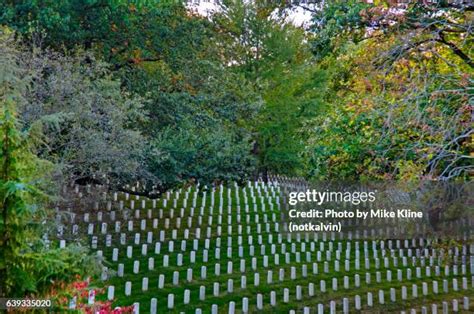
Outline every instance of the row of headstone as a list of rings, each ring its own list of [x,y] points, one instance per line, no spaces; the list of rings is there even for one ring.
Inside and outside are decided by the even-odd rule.
[[[112,262],[118,262],[123,258],[133,259],[133,268],[130,273],[124,274],[124,263],[118,263],[117,275],[126,278],[164,267],[170,270],[158,275],[158,284],[147,276],[140,278],[141,284],[134,288],[133,293],[157,288],[162,289],[167,285],[183,287],[186,282],[215,278],[208,293],[214,297],[233,293],[236,285],[245,290],[248,286],[257,286],[277,284],[283,290],[271,292],[269,302],[262,293],[242,300],[242,307],[261,309],[265,306],[292,299],[301,300],[316,293],[317,288],[322,292],[342,290],[349,294],[351,289],[363,284],[358,273],[354,277],[342,276],[347,272],[363,268],[379,270],[385,268],[385,272],[365,273],[366,284],[386,282],[403,282],[412,278],[425,279],[422,283],[406,287],[397,285],[386,291],[381,290],[370,298],[382,303],[399,301],[410,295],[426,295],[467,289],[467,278],[449,278],[453,276],[466,275],[469,262],[472,270],[474,246],[464,246],[447,250],[430,248],[432,241],[420,239],[357,242],[350,233],[345,234],[347,241],[339,234],[341,241],[337,242],[335,233],[283,235],[284,223],[275,228],[279,211],[277,198],[280,190],[261,183],[249,183],[246,189],[217,187],[207,191],[176,190],[165,193],[160,200],[146,200],[136,196],[125,195],[125,202],[116,194],[113,201],[107,201],[104,213],[95,204],[93,213],[85,219],[87,212],[83,217],[94,248],[110,247]],[[332,279],[321,280],[317,285],[310,283],[307,287],[299,285],[290,289],[283,286],[286,281],[323,273],[337,275]],[[166,308],[173,309],[178,304],[189,304],[192,292],[189,288],[179,294],[168,294]],[[329,307],[347,312],[358,299],[347,295],[340,303],[332,302]],[[203,263],[199,269],[187,268],[178,270],[174,267],[186,267],[188,261],[195,264],[196,260]],[[125,281],[125,294],[132,297],[132,281]],[[253,271],[252,275],[233,278],[226,277],[239,271],[243,273]],[[262,269],[279,265],[288,265],[277,272],[272,269],[262,273]],[[115,290],[113,285],[107,288],[107,297],[113,301]],[[206,286],[201,286],[199,290],[200,301],[206,299]],[[228,303],[229,311],[238,311],[235,301]],[[74,223],[75,233],[83,232],[82,226]],[[156,309],[161,300],[151,299],[150,311],[154,303]],[[110,278],[108,269],[104,267],[103,280]],[[120,234],[120,246],[114,244]],[[66,241],[62,240],[59,246],[66,247]],[[227,233],[227,241],[220,237]],[[443,266],[448,259],[451,266]],[[433,277],[444,277],[439,282]],[[217,311],[217,306],[212,306],[212,311]],[[98,250],[98,255],[102,256],[102,250]],[[226,215],[225,204],[229,205]]]
[[[318,304],[314,310],[319,314],[323,314],[328,309],[330,314],[340,312],[346,314],[351,313],[351,311],[357,311],[374,307],[374,295],[369,292],[366,298],[366,306],[363,304],[361,296],[357,295],[353,299],[346,297],[342,298],[342,302],[338,304],[336,301],[330,301],[328,305]],[[443,301],[440,309],[438,304],[434,303],[430,307],[422,306],[420,313],[424,314],[428,313],[428,308],[435,314],[439,313],[448,314],[451,309],[455,313],[461,310],[466,311],[470,311],[470,301],[468,297],[464,297],[460,300],[454,298],[451,302]],[[172,311],[175,307],[176,294],[168,294],[166,301],[166,308]],[[256,296],[256,301],[255,308],[258,310],[264,310],[264,299],[263,294],[259,293]],[[251,310],[248,297],[243,297],[241,304],[241,309],[242,313],[249,313]],[[155,297],[150,300],[150,313],[158,313],[158,301]],[[270,291],[269,305],[272,307],[277,307],[277,296],[275,291]],[[236,305],[236,301],[230,301],[227,309],[227,313],[234,314],[238,311]],[[382,305],[386,303],[384,290],[379,290],[377,296],[378,304]],[[190,293],[190,289],[185,289],[183,297],[183,304],[186,305],[191,302]],[[285,288],[282,298],[282,303],[289,303],[289,290]],[[395,302],[394,292],[393,287],[390,291],[390,301]],[[214,303],[211,307],[211,313],[217,313],[218,307]],[[303,313],[311,313],[312,307],[304,306]],[[301,299],[301,293],[297,285],[296,292],[297,301]],[[134,313],[139,313],[139,304],[134,302]],[[200,300],[204,299],[202,289],[200,289]],[[202,309],[197,308],[194,313],[202,313]],[[408,313],[417,313],[417,309],[411,309]],[[406,314],[408,311],[401,311],[400,314]],[[296,310],[290,310],[290,313],[296,313]],[[70,308],[74,308],[72,305]]]
[[[363,252],[366,258],[370,257],[368,253],[371,251],[374,259],[380,256],[386,258],[385,254],[389,253],[394,260],[394,264],[397,258],[415,257],[422,259],[429,258],[431,265],[434,258],[436,257],[440,258],[445,256],[444,250],[438,251],[434,249],[430,251],[426,249],[422,252],[419,248],[414,252],[409,248],[406,255],[404,249],[392,250],[378,249],[374,244],[371,250],[367,247],[367,241],[364,242],[364,250],[360,251],[356,246],[355,252],[356,254],[356,258],[360,257],[360,253]],[[324,250],[324,242],[319,242],[320,246],[319,252],[324,251],[326,252],[326,259],[331,261],[331,257],[334,251],[333,242],[328,242],[329,246],[328,249]],[[450,257],[456,260],[460,257],[465,259],[468,253],[466,249],[463,249],[461,256],[458,251],[453,254],[450,254]],[[300,243],[302,253],[306,251],[306,247],[305,242],[301,242],[302,238],[297,236],[296,242]],[[287,235],[286,241],[292,244],[292,252],[296,252],[296,243],[292,242],[291,235]],[[342,254],[341,242],[335,251],[336,255],[336,259],[340,259]],[[284,240],[281,234],[277,234],[276,238],[282,247],[282,253],[284,249]],[[164,230],[159,231],[159,241],[163,243],[166,239]],[[315,244],[319,241],[316,237],[313,242],[309,242],[310,246],[309,250],[314,251],[316,250]],[[153,238],[153,232],[149,231],[146,234],[147,243],[151,243]],[[141,233],[135,233],[134,242],[136,245],[140,244]],[[273,240],[274,238],[272,234],[267,234],[266,237],[269,244],[273,244]],[[171,240],[177,240],[177,231],[175,228],[171,234]],[[243,243],[241,234],[243,229],[237,228],[239,231],[238,237],[239,243]],[[263,241],[263,235],[257,232],[260,246]],[[344,251],[347,259],[351,254],[351,249],[349,248]],[[253,235],[249,233],[247,236],[250,244],[252,243]],[[126,241],[126,234],[121,232],[121,243],[123,237]],[[200,235],[200,228],[196,228],[196,233]],[[106,238],[110,238],[113,236],[107,233]],[[305,237],[306,244],[310,238]],[[354,242],[357,247],[359,242]],[[220,237],[218,237],[216,241],[220,241]],[[210,241],[209,237],[204,240]],[[351,241],[346,243],[350,245]],[[212,231],[211,227],[207,228]]]
[[[146,207],[146,201],[145,203],[142,199],[142,207]],[[221,193],[218,195],[223,195],[222,191],[224,190],[223,186],[221,186],[220,189],[221,189]],[[262,187],[263,186],[265,191],[267,190],[266,187],[266,185],[262,183]],[[179,197],[180,193],[176,192],[176,197]],[[228,189],[228,195],[230,195],[230,193],[231,189]],[[235,189],[236,193],[237,195],[238,193],[238,188]],[[261,185],[258,183],[255,185],[258,187]],[[167,197],[168,199],[169,197],[169,193],[166,193]],[[194,195],[197,197],[197,190]],[[249,183],[249,186],[252,187],[252,184]],[[188,191],[187,194],[188,195],[189,195]],[[246,189],[242,190],[245,191],[245,190]],[[253,191],[253,190],[254,189],[250,190]],[[273,193],[275,192],[274,190]],[[128,194],[127,197],[128,199]],[[258,188],[257,190],[259,190]],[[204,191],[203,193],[205,193]],[[270,203],[272,203],[271,201]],[[252,192],[251,193],[252,195]]]
[[[422,282],[421,285],[417,284],[413,284],[409,287],[405,286],[401,286],[400,293],[397,293],[397,288],[389,288],[389,298],[390,302],[396,302],[398,297],[402,300],[406,300],[409,298],[415,299],[421,296],[426,297],[431,293],[435,295],[450,292],[450,285],[454,292],[460,291],[458,280],[454,278],[451,285],[448,280],[442,280],[442,291],[439,286],[438,281],[434,280],[430,282]],[[358,288],[361,283],[356,281],[352,287],[349,281],[349,277],[345,276],[343,282],[343,289],[348,290],[352,288]],[[309,298],[315,295],[316,284],[310,282],[305,290]],[[303,289],[301,285],[297,285],[295,295],[296,301],[301,301],[303,297]],[[227,285],[226,294],[230,294],[234,292],[234,279],[227,279]],[[219,297],[220,293],[220,282],[213,282],[213,297]],[[172,278],[172,285],[177,287],[180,283],[179,276],[179,271],[174,271]],[[148,291],[149,287],[149,281],[148,277],[142,277],[141,291]],[[339,282],[337,278],[332,278],[330,282],[332,291],[339,291]],[[290,297],[290,288],[283,288],[283,302],[288,304]],[[319,292],[324,293],[328,292],[326,280],[320,280],[319,287]],[[253,277],[253,286],[257,287],[261,285],[260,274],[256,272]],[[132,290],[132,283],[128,280],[125,284],[125,295],[130,297]],[[240,283],[240,289],[247,289],[247,276],[241,276]],[[205,300],[206,286],[200,286],[199,295],[199,300]],[[158,280],[158,288],[163,289],[165,285],[165,277],[162,273]],[[385,304],[385,291],[379,290],[378,295],[380,304]],[[266,278],[266,285],[273,283],[273,274],[269,271]],[[113,299],[115,288],[109,285],[108,292],[108,298]],[[462,290],[468,290],[467,277],[462,278]],[[370,301],[373,297],[372,293],[367,293],[367,306],[372,306],[373,302]],[[187,271],[186,281],[192,281],[192,272]],[[201,272],[201,278],[206,279],[205,270]],[[189,290],[185,289],[184,294],[189,296]],[[282,281],[282,269],[278,280]],[[472,287],[474,287],[474,276],[472,279]]]

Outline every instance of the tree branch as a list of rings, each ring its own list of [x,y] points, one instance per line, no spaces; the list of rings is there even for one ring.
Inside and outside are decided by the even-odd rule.
[[[439,31],[439,36],[436,40],[436,41],[445,45],[449,47],[453,52],[455,54],[458,56],[472,68],[474,68],[474,63],[470,58],[469,56],[465,54],[462,50],[453,43],[446,40],[442,31],[440,33]]]

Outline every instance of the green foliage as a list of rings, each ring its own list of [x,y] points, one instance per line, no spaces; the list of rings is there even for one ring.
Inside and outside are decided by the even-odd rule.
[[[132,64],[163,60],[173,68],[179,67],[182,61],[191,60],[209,34],[205,26],[205,19],[191,18],[182,3],[170,1],[134,1],[100,0],[80,1],[76,0],[54,1],[44,1],[40,2],[31,0],[19,3],[15,1],[7,1],[0,4],[0,24],[7,25],[27,38],[29,43],[41,43],[49,47],[60,49],[64,47],[70,49],[81,47],[88,49],[93,48],[108,62],[118,68]]]
[[[298,174],[302,164],[300,155],[303,150],[303,143],[299,131],[307,119],[315,115],[320,104],[320,99],[314,88],[319,85],[320,77],[323,73],[315,70],[309,45],[305,41],[306,35],[303,30],[285,22],[283,18],[273,15],[274,7],[260,3],[246,3],[242,1],[225,3],[221,13],[213,17],[214,23],[223,37],[221,41],[226,53],[227,63],[232,64],[235,72],[241,73],[252,83],[256,94],[260,95],[262,104],[254,123],[252,123],[255,140],[254,152],[258,159],[258,171],[265,173],[269,171],[292,175]]]
[[[0,123],[2,140],[0,150],[0,159],[2,163],[0,187],[0,210],[1,214],[0,223],[0,232],[2,236],[0,242],[0,272],[2,279],[0,286],[0,296],[21,297],[29,293],[41,294],[45,292],[53,281],[72,280],[76,274],[94,273],[95,261],[88,254],[88,250],[79,244],[72,244],[66,249],[52,248],[41,238],[51,214],[42,207],[45,196],[36,188],[39,172],[46,169],[44,163],[33,154],[29,147],[27,134],[18,131],[18,123],[14,115],[13,103],[2,102],[2,108],[0,112]]]
[[[313,16],[313,24],[311,28],[315,35],[311,42],[312,46],[312,50],[316,57],[322,58],[332,53],[337,53],[337,49],[341,48],[341,44],[348,40],[357,42],[363,39],[366,30],[364,20],[360,13],[361,11],[366,9],[369,6],[365,2],[357,0],[334,0],[324,2],[323,8],[315,12]]]
[[[23,91],[30,81],[28,76],[24,76],[23,70],[17,66],[18,58],[14,53],[14,43],[9,35],[2,32],[2,42],[0,46],[0,63],[3,69],[0,78],[0,211],[0,278],[0,296],[19,297],[29,293],[43,293],[54,280],[67,280],[78,274],[84,274],[86,269],[93,272],[95,263],[87,254],[87,250],[79,244],[71,246],[67,249],[60,250],[52,247],[41,237],[45,232],[51,218],[51,212],[46,209],[47,197],[41,192],[41,187],[51,183],[47,178],[52,169],[52,165],[38,158],[34,153],[34,147],[28,130],[22,131],[15,110],[19,103],[24,103]]]
[[[142,135],[138,130],[138,124],[146,122],[142,106],[145,101],[139,97],[135,97],[121,90],[119,81],[113,78],[103,62],[94,60],[90,55],[79,52],[66,55],[45,50],[32,53],[25,51],[20,56],[23,67],[33,79],[28,90],[24,92],[25,105],[19,106],[19,112],[23,118],[24,125],[39,130],[42,142],[37,146],[38,155],[57,164],[67,182],[72,181],[108,178],[114,184],[127,182],[138,177],[147,177],[142,155],[145,145]]]
[[[38,112],[28,106],[23,112],[29,123],[40,120],[47,128],[46,141],[54,141],[47,145],[46,155],[57,157],[55,162],[61,162],[74,178],[107,176],[123,183],[138,177],[150,181],[158,181],[158,185],[169,187],[169,181],[178,184],[192,178],[207,181],[213,173],[203,173],[202,168],[225,174],[237,154],[247,160],[252,159],[248,140],[251,130],[248,122],[253,120],[259,105],[251,86],[243,76],[232,71],[221,57],[221,48],[216,44],[218,35],[208,19],[190,15],[181,3],[157,3],[110,1],[105,0],[80,3],[75,1],[53,2],[45,6],[33,2],[28,5],[28,15],[17,16],[21,6],[11,3],[5,4],[12,19],[3,19],[27,38],[36,39],[53,48],[67,47],[69,51],[77,46],[85,47],[88,53],[63,57],[51,52],[44,53],[41,61],[32,62],[32,68],[40,72],[39,92],[33,92],[31,102],[53,102]],[[220,153],[226,161],[213,164],[222,168],[203,167],[198,171],[199,165],[173,160],[185,168],[179,171],[180,175],[171,180],[166,171],[156,171],[163,168],[145,162],[142,148],[155,152],[160,149],[159,155],[178,156],[167,152],[165,143],[159,145],[156,139],[170,137],[170,131],[191,134],[203,129],[223,136],[218,146],[234,148],[230,150],[223,149]],[[229,176],[242,178],[247,176],[254,170],[250,162]],[[90,50],[108,62],[118,83],[109,77],[109,70],[91,55]],[[216,147],[216,138],[201,135],[200,139],[207,147]],[[64,80],[68,86],[64,88],[48,86]],[[91,115],[85,103],[92,103],[95,109]],[[129,114],[139,118],[127,123]],[[47,17],[62,16],[53,23]],[[146,101],[126,94],[141,95]],[[50,106],[53,112],[43,109]],[[143,119],[142,112],[146,113],[147,119]],[[65,145],[74,148],[64,150]],[[202,153],[194,150],[193,155]],[[50,11],[46,17],[43,12]],[[91,16],[91,7],[95,13]],[[60,153],[55,152],[61,146]]]
[[[42,129],[44,145],[39,146],[39,155],[62,165],[69,178],[109,177],[119,184],[139,178],[157,182],[162,189],[191,180],[212,181],[212,177],[241,179],[256,173],[276,172],[291,175],[307,174],[319,178],[357,178],[455,177],[468,170],[467,118],[472,54],[469,48],[471,31],[469,14],[462,6],[456,8],[444,2],[434,5],[410,4],[405,11],[390,9],[389,1],[324,1],[321,10],[315,12],[310,32],[294,27],[275,12],[281,5],[262,2],[224,1],[220,12],[205,18],[189,13],[183,4],[165,1],[69,0],[42,2],[30,1],[2,3],[0,22],[7,24],[22,34],[31,48],[40,43],[57,50],[66,48],[66,56],[50,51],[23,58],[36,79],[25,104],[38,103],[38,107],[20,106],[20,113],[28,125]],[[244,160],[239,169],[234,160]],[[87,51],[77,53],[78,46]]]
[[[192,179],[198,180],[202,183],[207,184],[216,181],[229,181],[240,180],[246,177],[248,172],[253,170],[255,161],[248,153],[250,149],[250,142],[248,138],[234,138],[230,132],[217,125],[210,128],[194,128],[191,124],[179,129],[167,128],[152,143],[153,150],[148,153],[152,172],[160,174],[161,183],[164,188],[172,186],[178,183]]]
[[[366,179],[397,179],[404,180],[437,179],[447,180],[467,176],[472,166],[470,160],[472,128],[470,117],[469,92],[472,87],[471,66],[466,43],[462,38],[470,34],[466,18],[458,9],[444,8],[444,15],[434,8],[415,5],[403,13],[394,15],[383,6],[374,6],[368,9],[360,9],[359,14],[363,25],[376,25],[371,32],[367,32],[363,41],[354,41],[350,36],[341,41],[343,32],[353,32],[349,22],[343,26],[332,42],[337,44],[329,55],[320,61],[319,66],[331,73],[327,85],[328,89],[325,97],[326,111],[312,122],[313,130],[309,132],[307,150],[308,172],[313,178],[324,179],[342,178],[355,180]],[[454,33],[448,37],[438,38],[439,32]],[[325,13],[330,20],[335,13],[330,10]],[[449,26],[444,22],[448,15],[450,20]],[[449,29],[438,29],[443,25]]]
[[[60,47],[63,45],[71,49],[77,45],[89,47],[94,43],[103,38],[111,29],[113,21],[120,18],[126,20],[126,14],[129,8],[126,4],[119,1],[98,0],[84,1],[71,0],[61,1],[48,0],[39,2],[32,0],[25,1],[3,1],[0,5],[0,11],[2,14],[0,17],[0,24],[7,25],[22,34],[26,35],[32,40],[45,36],[46,43],[50,46]]]
[[[251,129],[248,124],[255,117],[259,104],[250,84],[242,74],[233,72],[227,65],[227,61],[221,57],[220,39],[213,26],[207,19],[189,15],[181,6],[162,5],[151,8],[138,9],[139,14],[134,15],[135,24],[128,29],[132,32],[136,32],[135,40],[128,40],[129,35],[119,28],[114,35],[128,41],[126,51],[118,49],[111,59],[119,70],[117,74],[122,80],[126,89],[140,95],[146,95],[148,100],[144,107],[149,118],[140,128],[144,135],[149,139],[148,158],[150,172],[154,174],[162,190],[192,179],[207,183],[227,177],[241,179],[249,176],[253,170],[253,164],[249,142]],[[245,160],[238,169],[235,160]],[[116,44],[121,47],[122,39],[116,39]]]

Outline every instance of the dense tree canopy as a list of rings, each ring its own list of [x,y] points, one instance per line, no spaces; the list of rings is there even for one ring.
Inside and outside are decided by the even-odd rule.
[[[151,176],[146,172],[143,157],[145,145],[138,126],[147,121],[143,109],[144,99],[137,97],[133,97],[120,90],[120,82],[112,78],[105,65],[82,53],[66,56],[49,51],[36,53],[25,52],[19,56],[24,63],[23,67],[29,71],[33,81],[24,96],[26,101],[18,109],[23,118],[25,127],[36,127],[42,130],[42,144],[38,148],[39,156],[50,160],[60,167],[67,181],[78,181],[94,177],[100,178],[107,177],[113,183]]]
[[[220,56],[216,43],[218,34],[208,19],[189,14],[183,5],[177,3],[141,5],[126,4],[116,1],[93,1],[87,4],[71,1],[53,2],[46,6],[33,2],[21,5],[5,3],[6,9],[2,19],[31,42],[63,52],[64,48],[77,58],[57,56],[53,70],[63,66],[64,71],[47,75],[52,80],[41,84],[53,84],[64,79],[72,85],[61,92],[69,94],[69,99],[82,105],[76,106],[69,103],[58,103],[52,112],[59,113],[63,109],[77,111],[84,107],[80,118],[96,120],[97,116],[89,114],[90,105],[83,105],[82,95],[73,96],[73,90],[90,89],[90,96],[115,93],[117,99],[92,100],[115,130],[127,129],[126,133],[111,135],[109,131],[98,125],[94,126],[107,133],[96,134],[106,140],[101,143],[96,141],[73,152],[63,148],[59,155],[81,158],[71,169],[76,176],[93,176],[97,179],[103,176],[119,179],[124,183],[138,177],[153,183],[162,190],[191,178],[210,182],[216,179],[240,179],[252,173],[256,162],[252,161],[250,130],[246,122],[253,119],[259,106],[259,99],[242,75],[228,68]],[[56,134],[49,134],[56,141],[64,141],[74,145],[63,133],[64,129],[55,129]],[[29,121],[36,120],[41,113],[26,111]],[[85,140],[92,135],[79,127],[75,135],[83,134]],[[19,18],[9,19],[20,12],[29,12]],[[60,90],[57,95],[41,95],[38,97],[62,97]],[[111,91],[103,93],[95,88],[104,90],[103,83]],[[77,49],[86,49],[87,53],[76,53]],[[56,122],[58,118],[65,119],[64,114],[55,116]],[[68,75],[75,70],[79,73],[73,77]],[[88,13],[95,8],[95,18]],[[46,60],[39,67],[48,67]],[[56,158],[58,153],[50,146]],[[75,168],[81,163],[82,170]],[[123,161],[131,161],[119,166]],[[86,121],[75,120],[80,124]]]
[[[38,131],[19,120],[18,108],[27,106],[29,99],[25,96],[34,79],[25,67],[19,66],[21,62],[20,54],[8,31],[3,30],[0,34],[0,63],[1,67],[0,84],[0,231],[0,275],[2,279],[0,283],[0,297],[23,297],[30,293],[43,294],[55,280],[73,280],[75,275],[83,275],[87,269],[93,276],[96,264],[93,257],[87,254],[87,249],[79,243],[72,243],[67,249],[61,250],[56,246],[50,247],[49,240],[43,237],[46,230],[52,228],[53,214],[47,207],[54,195],[48,195],[43,191],[52,192],[51,185],[55,186],[57,182],[52,182],[50,175],[55,171],[52,163],[38,157],[35,149],[38,144]]]
[[[221,13],[215,15],[213,19],[219,30],[224,36],[223,46],[228,63],[239,73],[252,83],[254,91],[261,97],[262,105],[257,115],[257,119],[252,128],[255,140],[254,151],[258,159],[259,171],[265,173],[269,171],[291,175],[300,174],[303,162],[301,154],[304,144],[299,132],[304,122],[309,118],[314,116],[320,103],[318,89],[322,74],[314,65],[310,47],[306,41],[307,34],[303,30],[285,22],[285,16],[276,15],[277,6],[270,6],[266,3],[258,1],[254,3],[232,2],[223,6]]]
[[[206,181],[236,179],[269,171],[292,175],[308,175],[315,178],[393,178],[409,177],[452,178],[465,174],[469,169],[470,108],[468,91],[472,83],[472,14],[468,7],[441,2],[432,6],[416,1],[403,7],[394,7],[392,2],[379,1],[369,4],[364,1],[327,1],[313,12],[313,24],[307,31],[287,23],[281,6],[257,1],[250,3],[235,1],[223,2],[219,12],[207,17],[190,13],[183,4],[172,2],[104,0],[85,1],[63,1],[6,1],[1,4],[0,22],[16,31],[16,36],[29,47],[24,50],[25,67],[39,78],[27,95],[28,103],[39,104],[34,108],[27,106],[20,110],[27,124],[43,123],[47,135],[45,143],[38,153],[69,170],[68,178],[109,178],[122,183],[141,178],[162,189],[191,180]],[[128,161],[118,170],[117,162]]]
[[[468,155],[472,148],[472,96],[469,92],[472,88],[472,20],[470,11],[458,7],[430,6],[416,3],[403,10],[395,10],[382,4],[372,6],[356,3],[352,7],[345,2],[328,2],[327,7],[316,16],[314,48],[318,49],[320,45],[330,46],[333,53],[320,56],[319,66],[327,69],[331,77],[326,95],[328,106],[324,115],[318,116],[313,122],[314,129],[307,148],[310,173],[316,178],[383,179],[451,179],[467,175],[472,167],[472,156]],[[328,37],[327,30],[333,34]]]

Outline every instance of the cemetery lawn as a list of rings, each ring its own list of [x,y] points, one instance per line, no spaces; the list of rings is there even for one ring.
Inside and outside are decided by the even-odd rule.
[[[102,251],[107,269],[101,278],[93,278],[93,286],[105,289],[105,293],[98,295],[96,299],[107,300],[109,286],[114,286],[113,306],[128,306],[138,302],[141,313],[149,313],[152,298],[157,298],[157,313],[195,313],[197,308],[209,314],[213,305],[217,305],[218,313],[228,313],[230,302],[235,302],[235,313],[242,313],[243,298],[248,298],[249,312],[287,313],[293,310],[302,312],[305,307],[310,307],[314,314],[321,303],[327,312],[331,301],[335,301],[337,312],[342,312],[344,298],[348,299],[350,313],[355,312],[355,297],[360,296],[361,311],[397,312],[431,306],[436,303],[441,312],[443,300],[447,302],[451,310],[453,300],[458,300],[460,310],[470,301],[469,309],[474,309],[474,279],[469,251],[473,246],[465,245],[442,256],[438,248],[428,240],[410,239],[398,241],[348,238],[348,234],[286,234],[279,223],[280,212],[279,207],[280,185],[257,185],[252,182],[243,188],[232,185],[217,187],[214,193],[214,205],[211,212],[212,190],[207,190],[203,207],[203,190],[195,187],[165,193],[160,199],[154,200],[123,193],[108,196],[110,210],[105,210],[106,203],[100,205],[101,221],[98,221],[98,212],[90,212],[88,223],[84,221],[84,212],[78,215],[79,234],[85,235],[91,245],[94,236],[98,246],[92,245],[94,251]],[[125,282],[131,282],[131,294],[126,296]],[[168,309],[168,297],[174,295],[173,309]],[[148,289],[142,290],[142,278],[148,278]],[[123,264],[123,277],[117,274],[118,264]],[[257,308],[257,294],[263,297],[261,308]],[[273,291],[276,297],[276,306],[272,306],[270,297]],[[373,306],[368,305],[368,292],[373,294]],[[148,269],[149,257],[154,259],[154,269]],[[159,288],[159,275],[164,275],[164,286]],[[185,289],[190,291],[190,299],[184,302]],[[284,289],[289,289],[288,301],[284,302]],[[94,224],[93,234],[87,234],[89,224]],[[118,259],[113,260],[113,249],[118,248]],[[175,273],[179,273],[178,284],[172,284]],[[203,265],[207,268],[205,278],[200,277]],[[384,293],[384,304],[380,304],[379,291]],[[132,257],[127,257],[127,246],[132,247]],[[200,300],[200,289],[205,289],[205,298]],[[188,269],[192,269],[192,279],[187,281]],[[139,270],[134,274],[134,264],[139,261]],[[168,266],[164,265],[164,255],[169,257]],[[228,290],[229,279],[233,281],[233,289]],[[326,290],[321,292],[321,281],[325,282]],[[433,284],[436,280],[439,290],[435,293]],[[117,221],[121,221],[120,230],[115,230]],[[417,295],[413,297],[413,285],[416,285]],[[255,274],[259,275],[259,283],[255,285]],[[214,296],[215,282],[220,288]],[[391,300],[391,289],[395,291],[395,299]],[[241,269],[241,260],[245,260],[245,269]],[[427,284],[427,292],[423,293],[423,283]],[[115,211],[115,220],[111,219],[111,211]],[[402,297],[402,289],[406,289],[406,297]],[[141,254],[145,243],[147,253]],[[201,228],[198,240],[196,228]],[[232,262],[232,269],[228,270],[228,262]],[[247,284],[242,287],[243,275]],[[194,262],[190,255],[195,250]],[[216,264],[221,270],[216,275]],[[360,283],[356,287],[356,274]],[[154,251],[159,242],[159,252]],[[284,277],[278,278],[283,269]],[[159,220],[153,227],[153,219]],[[301,295],[297,295],[297,289],[301,289]],[[337,288],[332,285],[337,279]],[[205,251],[209,255],[205,262]],[[108,226],[102,230],[104,222]],[[121,233],[125,235],[121,243]],[[111,238],[107,244],[107,234]],[[239,253],[239,240],[242,247]],[[365,255],[369,260],[366,266]],[[268,279],[270,270],[272,279]]]

